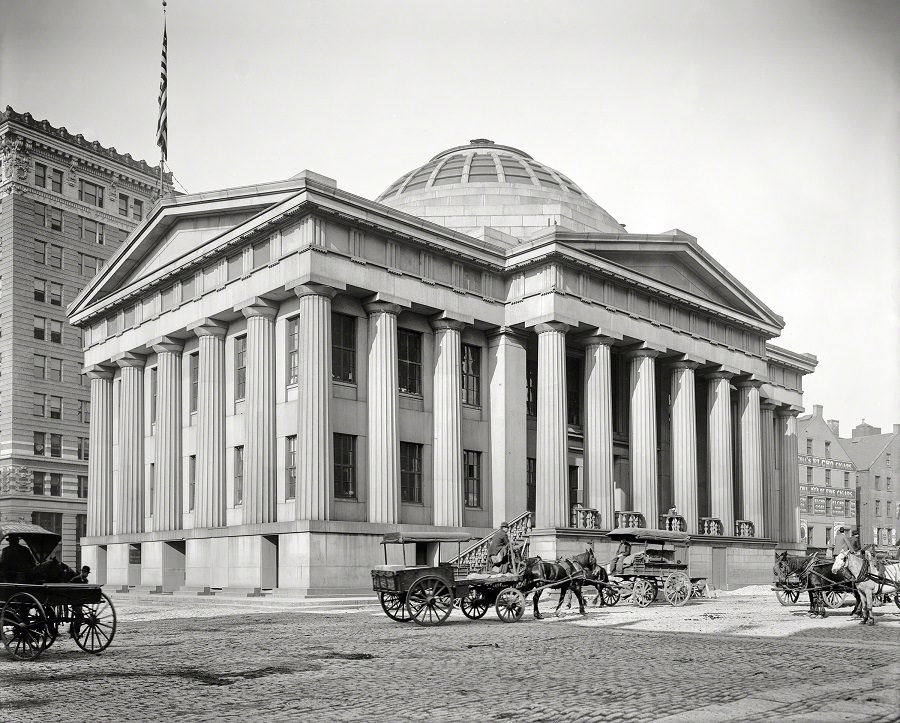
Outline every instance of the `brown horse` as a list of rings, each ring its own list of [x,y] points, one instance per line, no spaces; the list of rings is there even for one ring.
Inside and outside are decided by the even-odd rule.
[[[596,568],[596,560],[592,546],[588,547],[584,553],[552,563],[543,561],[540,557],[527,559],[522,577],[521,591],[526,595],[534,589],[533,606],[534,619],[543,619],[538,606],[543,590],[549,588],[559,590],[559,600],[555,612],[560,617],[560,608],[568,590],[573,590],[579,602],[579,614],[586,615],[585,606],[581,588],[587,572]]]
[[[797,576],[803,589],[807,591],[810,605],[808,613],[810,617],[827,617],[823,591],[845,592],[849,591],[854,594],[855,604],[851,617],[857,615],[862,608],[859,595],[855,588],[849,585],[844,577],[832,571],[832,563],[818,560],[818,552],[804,557],[789,556],[786,552],[776,554],[773,571],[779,584],[788,587],[788,579],[792,574]]]

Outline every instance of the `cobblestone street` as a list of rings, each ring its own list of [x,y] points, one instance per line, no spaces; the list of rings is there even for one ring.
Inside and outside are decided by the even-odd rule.
[[[0,716],[4,721],[299,720],[468,720],[555,721],[563,720],[682,721],[764,720],[865,721],[898,720],[900,612],[893,604],[876,608],[877,626],[866,628],[848,620],[850,607],[831,612],[826,621],[807,619],[804,606],[781,607],[769,591],[692,601],[680,609],[659,602],[643,610],[621,602],[615,608],[590,608],[585,619],[571,612],[559,619],[532,620],[530,609],[520,624],[502,624],[491,611],[480,621],[469,621],[456,610],[444,626],[428,628],[393,622],[377,606],[353,607],[274,600],[261,602],[114,595],[119,625],[113,645],[99,657],[83,653],[69,640],[61,640],[35,662],[16,662],[0,650]],[[556,601],[548,599],[542,609],[548,615]]]

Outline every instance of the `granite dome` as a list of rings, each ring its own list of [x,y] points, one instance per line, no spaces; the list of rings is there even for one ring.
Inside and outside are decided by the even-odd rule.
[[[624,232],[624,228],[567,176],[536,160],[521,150],[485,139],[477,139],[464,146],[458,146],[439,153],[423,165],[404,174],[377,198],[379,202],[418,217],[467,233],[487,226],[523,240],[552,224],[577,232]]]

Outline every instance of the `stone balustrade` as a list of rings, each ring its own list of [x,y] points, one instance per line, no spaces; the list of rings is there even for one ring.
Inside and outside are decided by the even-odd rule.
[[[749,520],[735,520],[735,535],[738,537],[750,538],[755,537],[755,526],[753,522]]]
[[[600,529],[601,523],[601,513],[596,509],[583,507],[577,505],[571,509],[570,516],[570,527],[578,529]]]
[[[724,527],[721,519],[713,517],[700,517],[700,534],[715,536],[722,536],[724,533]]]
[[[458,570],[481,571],[487,567],[487,551],[494,532],[463,551],[458,557],[450,559],[449,562]],[[509,522],[508,536],[512,544],[523,543],[532,527],[532,516],[530,512],[526,512]]]
[[[668,531],[683,532],[687,532],[687,523],[686,518],[680,515],[666,515],[664,519],[664,529]]]
[[[646,522],[644,516],[641,512],[633,511],[616,511],[615,516],[615,527],[618,528],[622,527],[641,528],[646,528]]]

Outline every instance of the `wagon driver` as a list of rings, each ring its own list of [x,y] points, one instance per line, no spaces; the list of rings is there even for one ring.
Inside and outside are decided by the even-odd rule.
[[[37,564],[37,562],[28,547],[20,544],[19,535],[11,534],[7,538],[8,546],[0,552],[0,575],[14,582],[19,580],[22,575],[31,572]]]
[[[505,572],[506,562],[510,542],[508,534],[509,524],[504,521],[492,537],[488,549],[488,557],[492,572]]]
[[[855,539],[849,536],[845,527],[841,524],[837,529],[833,547],[833,553],[835,557],[845,550],[853,552],[858,552],[860,548],[858,539]]]

